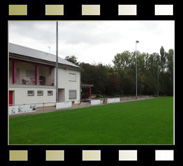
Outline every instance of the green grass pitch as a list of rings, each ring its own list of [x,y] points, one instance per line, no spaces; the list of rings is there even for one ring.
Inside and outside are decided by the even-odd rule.
[[[158,98],[121,103],[96,106],[85,108],[81,108],[69,110],[51,112],[47,113],[24,116],[16,117],[9,117],[9,144],[61,144],[68,145],[72,144],[79,145],[94,144],[99,145],[119,145],[128,144],[132,145],[137,144],[173,144],[173,97],[162,97]]]

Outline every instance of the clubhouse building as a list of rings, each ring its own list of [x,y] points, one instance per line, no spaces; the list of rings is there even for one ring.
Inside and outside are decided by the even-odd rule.
[[[9,44],[9,102],[9,106],[15,105],[47,103],[51,105],[56,103],[56,56],[52,54],[30,48],[10,43]],[[80,99],[81,73],[80,74],[81,69],[80,67],[59,57],[58,60],[58,98],[59,102],[66,102],[79,103]]]

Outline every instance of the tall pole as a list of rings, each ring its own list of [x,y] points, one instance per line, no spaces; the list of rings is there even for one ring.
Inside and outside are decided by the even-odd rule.
[[[158,63],[157,76],[157,83],[158,81],[157,90],[157,95],[159,98],[159,72],[160,74],[159,69],[159,61],[158,59]]]
[[[58,102],[58,20],[56,23],[56,102]]]
[[[137,100],[138,90],[138,86],[137,83],[138,85],[137,76],[138,72],[137,71],[137,43],[139,43],[139,41],[136,41],[135,47],[136,61],[136,98]]]

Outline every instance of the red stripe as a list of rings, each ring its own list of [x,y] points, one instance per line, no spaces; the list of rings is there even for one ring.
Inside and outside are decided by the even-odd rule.
[[[13,72],[12,70],[13,74],[11,75],[13,75],[13,79],[12,80],[14,85],[17,81],[17,62],[15,61],[11,62],[13,63]]]

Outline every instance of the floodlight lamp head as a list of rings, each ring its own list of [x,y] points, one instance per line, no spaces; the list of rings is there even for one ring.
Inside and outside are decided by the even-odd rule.
[[[139,43],[138,39],[136,42],[137,43]]]

